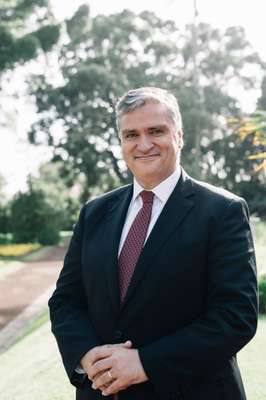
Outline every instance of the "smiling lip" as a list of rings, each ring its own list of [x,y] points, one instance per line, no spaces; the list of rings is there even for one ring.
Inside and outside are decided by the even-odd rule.
[[[152,158],[157,157],[160,155],[158,154],[150,154],[152,155],[142,156],[135,156],[135,159],[146,160],[147,158],[147,160]]]

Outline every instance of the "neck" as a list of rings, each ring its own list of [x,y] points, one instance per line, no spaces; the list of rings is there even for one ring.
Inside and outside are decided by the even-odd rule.
[[[172,175],[176,170],[177,169],[177,165],[176,167],[172,172],[165,176],[164,176],[160,179],[159,180],[157,176],[157,179],[149,180],[148,178],[147,180],[139,179],[139,178],[135,176],[136,181],[138,182],[141,187],[146,190],[151,190],[157,186]]]

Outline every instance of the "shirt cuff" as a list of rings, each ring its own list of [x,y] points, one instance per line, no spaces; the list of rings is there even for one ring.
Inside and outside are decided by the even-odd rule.
[[[85,374],[85,371],[80,365],[76,367],[75,372],[77,372],[79,374]]]

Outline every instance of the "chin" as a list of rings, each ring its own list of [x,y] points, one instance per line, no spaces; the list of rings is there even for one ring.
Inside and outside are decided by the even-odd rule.
[[[157,173],[153,171],[153,172],[145,174],[139,175],[134,175],[136,179],[141,185],[142,186],[147,189],[150,189],[158,185],[163,179],[160,179],[160,178]]]

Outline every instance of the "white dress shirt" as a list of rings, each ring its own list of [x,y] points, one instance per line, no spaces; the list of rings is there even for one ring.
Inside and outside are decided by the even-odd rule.
[[[180,177],[181,173],[181,169],[179,165],[178,165],[175,171],[167,178],[158,185],[152,189],[154,196],[151,218],[148,229],[146,237],[145,242],[149,236],[155,224],[165,205],[167,201],[174,189]],[[120,254],[122,248],[130,228],[136,216],[141,208],[143,203],[140,194],[145,189],[134,179],[133,194],[128,210],[124,225],[121,236],[118,255]]]

